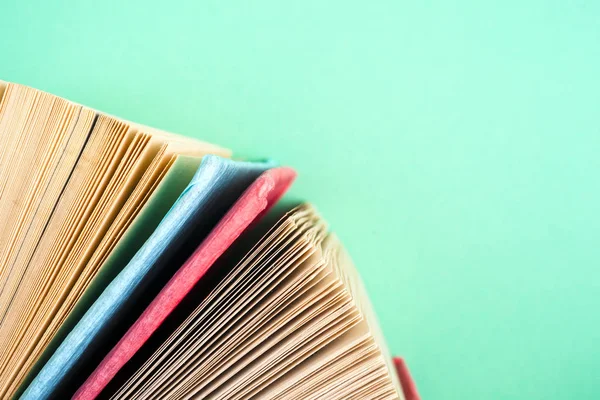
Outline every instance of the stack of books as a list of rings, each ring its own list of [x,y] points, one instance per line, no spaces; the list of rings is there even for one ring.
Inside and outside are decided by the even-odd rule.
[[[0,357],[0,398],[5,399],[316,399],[418,399],[418,395],[402,359],[390,357],[367,296],[351,259],[312,205],[279,201],[296,177],[295,171],[271,162],[233,161],[229,149],[125,121],[23,85],[0,82]]]

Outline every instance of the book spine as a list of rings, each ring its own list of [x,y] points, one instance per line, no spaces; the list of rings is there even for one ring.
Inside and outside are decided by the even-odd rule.
[[[403,358],[399,357],[395,357],[393,360],[404,394],[405,400],[420,400],[421,398],[418,393],[415,383],[411,376],[406,363]]]

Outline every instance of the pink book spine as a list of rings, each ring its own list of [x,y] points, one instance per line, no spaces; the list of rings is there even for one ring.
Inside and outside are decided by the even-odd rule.
[[[411,376],[407,366],[403,358],[399,357],[395,357],[393,360],[403,391],[405,399],[408,400],[419,400],[421,399],[419,395],[414,381]]]

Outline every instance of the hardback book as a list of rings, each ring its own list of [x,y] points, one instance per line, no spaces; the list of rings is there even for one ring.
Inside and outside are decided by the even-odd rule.
[[[38,90],[18,84],[0,82],[0,235],[0,399],[419,399],[418,393],[402,358],[391,358],[362,282],[346,250],[312,204],[291,202],[284,195],[296,177],[296,171],[275,162],[239,160],[222,147],[120,119]]]

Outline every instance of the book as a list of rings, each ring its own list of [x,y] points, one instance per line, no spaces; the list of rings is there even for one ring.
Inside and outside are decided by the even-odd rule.
[[[20,84],[0,82],[0,219],[5,227],[0,233],[0,398],[29,399],[161,398],[262,399],[418,399],[418,394],[403,359],[391,358],[361,280],[345,249],[312,205],[278,202],[295,179],[296,171],[273,162],[231,160],[232,152],[222,147],[120,119]]]

